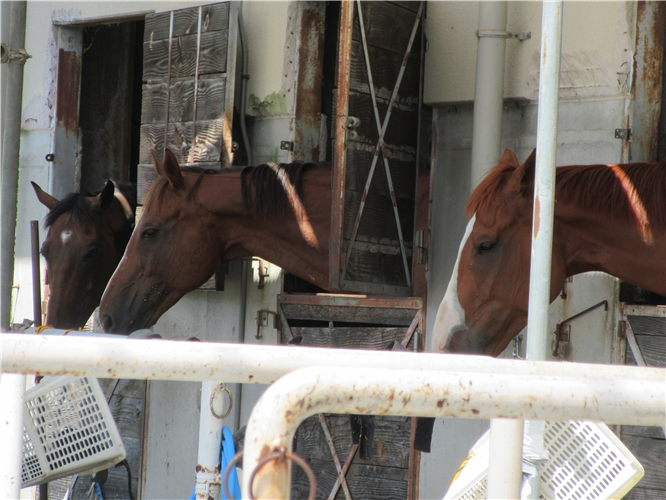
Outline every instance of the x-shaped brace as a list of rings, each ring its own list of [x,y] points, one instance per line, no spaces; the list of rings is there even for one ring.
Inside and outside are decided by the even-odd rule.
[[[321,424],[338,473],[338,477],[327,500],[334,500],[340,486],[342,486],[346,500],[352,500],[351,494],[348,488],[346,481],[345,476],[352,461],[359,445],[354,443],[343,466],[341,466],[333,440],[327,425],[326,420],[323,414],[318,415]]]
[[[342,271],[342,279],[348,267],[350,257],[356,238],[367,196],[374,174],[375,168],[378,158],[381,153],[387,177],[400,244],[402,258],[408,286],[411,286],[411,278],[405,250],[403,234],[397,206],[397,202],[388,163],[386,146],[384,142],[384,137],[392,112],[398,92],[400,86],[422,14],[424,4],[421,0],[406,52],[393,91],[388,109],[382,123],[379,116],[369,56],[361,5],[361,1],[357,0],[359,20],[369,84],[376,124],[379,135],[378,142],[376,146],[367,180],[364,189],[362,198],[346,255],[345,267]]]

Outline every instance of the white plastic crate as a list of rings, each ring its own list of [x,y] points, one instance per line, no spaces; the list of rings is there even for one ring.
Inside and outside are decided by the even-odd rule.
[[[586,421],[569,421],[567,422],[546,422],[544,438],[544,444],[549,453],[549,459],[541,466],[540,487],[540,500],[598,500],[614,498],[621,498],[637,484],[644,474],[644,468],[605,424]],[[449,500],[479,500],[486,499],[487,478],[489,458],[489,433],[486,433],[473,447],[467,462],[452,483],[444,499]]]
[[[90,474],[110,467],[123,460],[126,455],[123,444],[103,392],[95,378],[77,377],[46,377],[42,382],[26,392],[24,423],[22,475],[22,488],[73,474]]]

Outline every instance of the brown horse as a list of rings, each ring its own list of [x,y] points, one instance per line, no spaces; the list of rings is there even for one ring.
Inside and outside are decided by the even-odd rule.
[[[134,224],[135,198],[135,184],[118,184],[118,192],[112,180],[98,193],[72,193],[60,201],[45,192],[36,184],[32,184],[40,202],[49,209],[45,225],[49,230],[41,251],[47,262],[47,282],[50,287],[46,324],[62,329],[74,329],[82,327],[98,305],[103,292],[112,274],[120,260],[131,235]]]
[[[471,216],[452,277],[436,318],[432,341],[432,351],[499,355],[527,323],[528,298],[533,210],[535,151],[521,166],[513,152],[507,149],[498,165],[476,189],[468,201],[466,212]],[[658,294],[666,295],[666,162],[650,164],[598,165],[558,167],[556,181],[551,285],[550,298],[554,301],[568,276],[590,271],[602,271]]]
[[[192,168],[180,168],[173,153],[167,149],[163,163],[152,157],[158,176],[145,196],[143,212],[125,255],[103,295],[100,308],[100,316],[105,332],[126,333],[152,326],[158,318],[184,295],[205,283],[220,265],[235,259],[258,256],[324,289],[328,289],[328,245],[330,229],[331,191],[331,169],[325,164],[271,164],[220,171],[204,171]]]

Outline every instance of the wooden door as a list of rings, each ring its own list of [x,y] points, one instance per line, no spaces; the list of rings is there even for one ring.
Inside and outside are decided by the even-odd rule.
[[[330,281],[333,289],[407,296],[414,294],[414,241],[418,167],[422,54],[421,25],[424,2],[343,2],[341,8],[335,115],[334,172],[333,203],[330,257]]]
[[[233,159],[231,134],[233,117],[233,104],[236,74],[236,56],[238,29],[237,18],[237,5],[234,1],[148,15],[146,19],[144,38],[143,85],[140,154],[138,173],[138,198],[140,203],[156,175],[151,158],[151,150],[161,159],[166,145],[176,156],[181,165],[194,165],[210,168],[230,167]]]

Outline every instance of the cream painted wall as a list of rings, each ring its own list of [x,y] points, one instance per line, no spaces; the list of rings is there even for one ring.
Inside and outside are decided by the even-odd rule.
[[[628,83],[635,42],[635,2],[565,2],[564,9],[561,84],[561,99],[618,98],[626,96],[629,91]],[[429,2],[426,29],[429,42],[425,68],[425,102],[432,105],[473,100],[474,92],[477,44],[475,34],[478,22],[478,2],[454,2]],[[532,39],[523,41],[508,40],[506,45],[505,98],[536,100],[538,92],[538,82],[542,7],[540,2],[508,2],[507,30],[511,32],[531,31]]]

